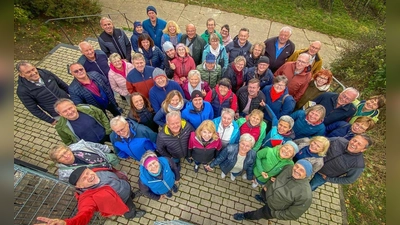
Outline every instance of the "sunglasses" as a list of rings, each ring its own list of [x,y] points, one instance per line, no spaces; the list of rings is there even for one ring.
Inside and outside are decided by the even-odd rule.
[[[71,72],[76,73],[84,71],[84,68],[82,68],[78,69]]]

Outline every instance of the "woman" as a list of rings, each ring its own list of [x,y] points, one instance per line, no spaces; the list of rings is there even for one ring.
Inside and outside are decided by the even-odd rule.
[[[264,56],[266,47],[264,43],[262,42],[255,42],[250,49],[250,54],[246,55],[246,67],[249,68],[256,66],[257,66],[259,60],[261,56]]]
[[[292,158],[296,155],[299,150],[297,144],[292,141],[288,141],[284,144],[272,148],[266,147],[257,152],[256,160],[256,164],[253,171],[255,177],[255,181],[252,185],[253,188],[256,188],[259,184],[264,185],[270,178],[277,176],[286,165],[294,165]]]
[[[327,152],[330,145],[329,141],[326,137],[322,136],[315,136],[310,139],[309,138],[305,138],[299,139],[294,141],[298,146],[300,150],[299,151],[294,157],[293,159],[294,163],[301,159],[305,159],[309,161],[312,165],[312,173],[311,178],[313,177],[315,173],[321,169],[324,164],[323,157],[325,157]]]
[[[184,44],[180,43],[176,45],[176,54],[175,58],[171,61],[175,66],[174,74],[173,78],[178,84],[182,85],[185,80],[186,82],[189,71],[192,70],[196,69],[196,67],[195,63],[193,59],[189,54],[187,47]]]
[[[260,148],[263,140],[264,140],[266,133],[266,129],[267,125],[266,124],[263,120],[264,113],[260,110],[256,109],[254,109],[249,115],[244,118],[239,118],[237,121],[240,132],[240,135],[247,133],[251,134],[254,138],[256,142],[253,148],[253,150],[258,151]]]
[[[325,134],[325,126],[323,122],[326,112],[325,107],[321,105],[317,105],[310,107],[305,110],[300,110],[296,111],[290,115],[293,118],[294,122],[293,130],[295,134],[295,139],[304,138],[304,137],[321,136]]]
[[[202,164],[204,165],[204,169],[206,172],[208,171],[205,166],[212,161],[220,150],[222,146],[221,141],[216,130],[214,123],[210,120],[204,120],[200,125],[196,130],[196,131],[191,133],[189,140],[188,150],[189,159],[191,159],[195,162],[194,166],[194,170],[197,174],[199,167],[199,165]]]
[[[215,87],[212,91],[208,92],[205,98],[203,100],[211,103],[214,113],[214,117],[218,117],[221,116],[222,109],[225,108],[230,108],[236,112],[238,110],[237,97],[232,91],[231,88],[230,80],[226,78],[222,78]]]
[[[244,69],[246,64],[246,60],[244,56],[237,56],[234,61],[230,64],[224,72],[222,77],[224,78],[228,78],[231,82],[232,86],[232,90],[235,94],[238,89],[244,85],[244,80],[245,82],[244,75],[247,73]]]
[[[161,47],[166,41],[170,41],[175,47],[179,42],[180,40],[182,35],[181,31],[179,27],[175,21],[169,20],[163,31],[163,35],[161,38]]]
[[[378,121],[379,111],[380,108],[384,107],[386,103],[386,99],[384,95],[377,95],[371,97],[367,100],[360,101],[356,99],[353,103],[356,107],[357,111],[350,121],[350,123],[352,123],[358,118],[356,117],[365,116],[371,117],[376,123]]]
[[[128,115],[128,119],[129,118],[135,121],[148,127],[155,132],[158,132],[158,126],[154,121],[153,119],[155,115],[155,113],[151,105],[149,100],[139,92],[135,92],[131,94],[130,102],[131,100],[130,106],[130,110]]]
[[[172,193],[176,193],[178,190],[178,185],[180,178],[180,174],[175,164],[171,158],[162,157],[158,157],[153,151],[146,151],[143,155],[140,161],[140,165],[139,172],[140,170],[139,180],[138,184],[141,192],[142,193],[149,198],[157,201],[163,199],[172,197]]]
[[[228,24],[226,24],[222,26],[220,32],[222,37],[223,45],[226,46],[231,42],[232,42],[232,39],[230,35],[230,29]]]
[[[234,119],[235,113],[232,109],[228,108],[223,108],[221,114],[221,116],[213,119],[214,124],[221,140],[222,144],[222,148],[224,148],[229,144],[235,144],[239,138],[239,131],[237,122]]]
[[[205,97],[208,92],[211,91],[208,82],[204,81],[201,80],[201,76],[199,71],[197,70],[191,70],[188,74],[188,79],[182,83],[182,88],[185,95],[185,99],[189,100],[191,99],[191,95],[194,90],[198,90],[202,92],[203,97]]]
[[[138,43],[139,36],[144,33],[148,34],[147,33],[147,31],[143,29],[142,22],[140,21],[135,21],[133,25],[134,25],[133,32],[132,37],[131,35],[131,40],[132,50],[137,53],[138,51],[139,46]]]
[[[206,165],[205,167],[208,171],[212,171],[218,164],[222,171],[220,177],[224,179],[230,171],[230,177],[233,182],[236,178],[236,177],[242,174],[242,178],[252,181],[254,178],[253,171],[254,163],[255,165],[256,152],[251,150],[255,143],[254,137],[247,133],[241,135],[239,140],[239,144],[230,144],[225,148],[221,152],[211,163],[210,165]]]
[[[156,114],[154,117],[154,121],[158,126],[162,127],[165,125],[166,121],[166,114],[172,111],[179,111],[181,112],[184,108],[186,104],[186,100],[184,99],[183,98],[180,92],[176,90],[171,90],[167,95],[165,99],[162,103],[161,108]]]
[[[329,91],[330,85],[333,79],[333,76],[330,70],[321,70],[313,75],[313,79],[310,81],[308,86],[302,97],[297,102],[295,107],[295,111],[301,108],[309,101],[310,101],[318,96],[323,93]]]
[[[225,71],[228,65],[228,56],[226,52],[226,50],[224,46],[220,44],[220,39],[216,33],[212,33],[209,38],[209,40],[210,44],[205,46],[204,49],[202,57],[202,62],[206,61],[206,56],[210,53],[214,55],[216,60],[217,64],[221,66],[222,71]]]
[[[108,75],[110,85],[113,91],[116,92],[121,95],[122,98],[126,100],[129,106],[130,106],[130,102],[129,93],[126,86],[126,78],[127,74],[135,67],[132,64],[121,59],[121,56],[117,53],[113,53],[109,56],[110,68]]]
[[[139,46],[138,51],[140,53],[144,56],[146,63],[147,66],[157,67],[161,69],[164,69],[164,65],[163,63],[164,59],[164,55],[162,51],[156,46],[155,46],[154,42],[149,35],[144,33],[139,36],[138,43]]]
[[[338,121],[331,124],[326,127],[325,137],[343,137],[347,139],[348,140],[352,139],[355,135],[362,134],[372,129],[373,128],[375,124],[374,120],[370,117],[366,116],[361,116],[356,118],[353,123],[353,124],[343,121]]]

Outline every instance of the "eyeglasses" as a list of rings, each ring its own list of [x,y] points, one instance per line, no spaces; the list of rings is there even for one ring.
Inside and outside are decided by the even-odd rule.
[[[309,47],[315,50],[319,50],[320,48],[313,46],[311,46]]]
[[[82,68],[78,69],[71,72],[76,73],[84,71],[84,68]]]
[[[320,76],[318,76],[317,79],[324,80],[328,80],[328,78]]]
[[[128,123],[126,123],[123,128],[122,128],[119,130],[118,130],[114,132],[118,134],[126,130],[127,127],[129,127]]]
[[[298,60],[296,61],[302,64],[307,64],[309,62],[301,61],[303,60]]]

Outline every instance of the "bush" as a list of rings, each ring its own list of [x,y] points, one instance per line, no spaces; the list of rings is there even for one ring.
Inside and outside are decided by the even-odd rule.
[[[29,11],[23,9],[18,5],[14,5],[14,24],[23,25],[24,25],[28,22],[31,15]]]

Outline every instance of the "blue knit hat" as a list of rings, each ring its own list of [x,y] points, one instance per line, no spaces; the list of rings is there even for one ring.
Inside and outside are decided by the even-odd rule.
[[[147,13],[150,11],[153,11],[156,15],[157,13],[156,8],[153,6],[148,6],[146,10],[146,14]]]
[[[206,55],[206,61],[205,59],[206,63],[215,63],[216,58],[215,55],[210,52],[210,53]]]
[[[294,142],[292,141],[288,141],[283,144],[290,144],[294,149],[294,155],[296,155],[299,151],[298,145]]]
[[[138,26],[142,26],[142,22],[140,21],[136,21],[132,24],[134,25],[134,29]]]
[[[312,175],[312,165],[309,161],[304,159],[301,159],[297,161],[296,164],[299,164],[303,166],[306,172],[306,177],[308,177]]]

